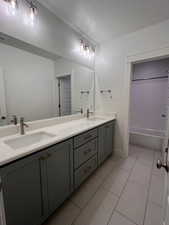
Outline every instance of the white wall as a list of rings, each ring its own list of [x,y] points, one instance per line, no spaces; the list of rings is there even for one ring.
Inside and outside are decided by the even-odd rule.
[[[37,1],[37,6],[38,10],[37,19],[35,24],[33,27],[25,23],[25,16],[28,11],[28,6],[26,7],[23,1],[19,1],[19,7],[17,10],[16,15],[12,16],[8,16],[6,9],[6,3],[3,1],[1,1],[0,8],[0,13],[1,17],[0,22],[0,32],[2,32],[17,39],[21,40],[28,43],[52,53],[61,56],[66,57],[76,62],[78,62],[93,68],[93,60],[90,60],[80,55],[77,49],[79,46],[81,35],[76,32],[63,22],[47,9],[39,3]]]
[[[72,103],[72,113],[75,113],[81,109],[82,107],[85,112],[88,107],[93,111],[93,107],[93,100],[94,94],[93,90],[94,84],[94,72],[91,70],[85,67],[75,63],[73,63],[63,59],[58,59],[56,62],[55,66],[56,76],[63,76],[69,74],[71,74]],[[86,94],[81,95],[79,91],[86,91],[86,90],[90,91],[90,95]],[[56,97],[58,92],[56,85]]]
[[[125,90],[125,76],[126,64],[127,56],[130,56],[140,54],[158,49],[169,46],[169,20],[154,26],[137,31],[121,38],[104,43],[101,47],[97,55],[96,64],[97,86],[97,98],[96,107],[97,111],[103,111],[116,112],[118,113],[116,134],[115,143],[116,150],[122,155],[125,155],[124,148],[125,142],[124,138],[125,134],[124,133],[126,126],[126,121],[128,117],[126,109],[127,96]],[[104,98],[98,93],[100,88],[108,89],[108,88],[112,90],[112,98]]]
[[[53,86],[54,80],[54,62],[50,60],[34,55],[29,53],[6,45],[0,44],[0,67],[2,67],[4,72],[6,93],[6,98],[7,112],[10,118],[11,115],[24,116],[26,120],[34,120],[47,118],[51,117],[55,115],[54,102],[54,90]]]

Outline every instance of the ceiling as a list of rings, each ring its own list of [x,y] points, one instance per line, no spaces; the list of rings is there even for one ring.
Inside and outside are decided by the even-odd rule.
[[[99,43],[112,39],[151,25],[161,22],[165,20],[169,19],[169,0],[38,0],[44,4],[50,9],[59,17],[65,21],[70,24],[75,28],[85,34],[92,39]]]

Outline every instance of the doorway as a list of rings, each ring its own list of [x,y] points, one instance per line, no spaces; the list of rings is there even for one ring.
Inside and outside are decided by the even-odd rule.
[[[168,86],[169,64],[169,57],[164,59],[159,59],[141,62],[133,64],[131,80],[130,105],[130,119],[129,130],[130,144],[135,145],[149,149],[159,151],[161,151],[163,147],[165,133],[167,128],[166,123],[167,125],[168,95]]]
[[[126,67],[126,84],[125,82],[126,103],[125,108],[127,117],[126,118],[124,142],[126,144],[125,153],[139,161],[135,169],[138,167],[141,171],[140,175],[146,180],[146,176],[149,176],[148,181],[148,189],[149,194],[147,200],[148,204],[145,208],[146,215],[150,215],[151,207],[155,208],[158,221],[158,224],[168,224],[168,217],[169,212],[168,201],[169,185],[167,169],[169,160],[168,155],[168,112],[168,77],[169,75],[168,70],[169,64],[167,61],[169,57],[168,58],[169,48],[159,50],[134,56],[128,57]],[[133,72],[137,71],[136,66],[146,63],[154,63],[162,60],[167,62],[167,66],[167,68],[156,73],[147,73],[145,77],[139,78],[136,73],[135,77]],[[138,106],[137,110],[133,112],[130,111],[134,110],[131,102],[134,101],[134,105]],[[133,140],[131,135],[134,130],[134,133],[134,143],[139,145],[130,145]],[[161,171],[157,170],[157,159],[159,159],[158,167],[163,169]],[[138,121],[138,114],[135,112],[141,112],[140,118],[143,118]],[[145,110],[151,109],[150,111],[143,111],[143,104]],[[151,123],[155,127],[150,127]],[[149,120],[147,116],[149,112]],[[146,126],[139,126],[143,124]]]
[[[59,116],[63,116],[70,115],[72,113],[71,104],[72,101],[71,96],[71,75],[63,75],[65,76],[61,76],[57,77],[58,89],[58,112]]]

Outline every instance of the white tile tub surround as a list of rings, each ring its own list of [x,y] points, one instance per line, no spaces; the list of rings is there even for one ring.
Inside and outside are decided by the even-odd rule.
[[[11,148],[6,144],[5,145],[5,141],[21,137],[20,133],[14,133],[14,135],[2,137],[0,139],[0,165],[3,165],[30,154],[38,151],[52,145],[65,140],[81,133],[97,127],[107,122],[111,121],[115,119],[115,116],[109,117],[96,117],[96,114],[94,118],[94,120],[85,118],[80,115],[78,116],[71,116],[59,118],[50,119],[45,121],[44,120],[40,121],[36,121],[28,123],[29,127],[26,131],[26,134],[30,134],[43,133],[43,132],[48,133],[55,136],[48,139],[43,140],[34,144],[24,147],[15,150]]]

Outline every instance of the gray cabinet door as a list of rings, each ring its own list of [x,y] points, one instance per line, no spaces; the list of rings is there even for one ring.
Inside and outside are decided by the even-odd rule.
[[[70,194],[72,190],[73,186],[73,153],[72,140],[70,140],[60,144],[50,147],[48,151],[48,156],[46,160],[47,188],[48,192],[47,190],[49,209],[49,214],[56,210],[64,201]]]
[[[113,142],[114,126],[114,121],[109,123],[108,123],[104,125],[99,128],[99,132],[98,143],[99,143],[98,150],[98,163],[99,165],[104,162],[107,157],[112,154],[113,150]]]
[[[2,187],[3,193],[4,205],[6,217],[6,221],[7,225],[36,225],[41,224],[43,216],[43,201],[42,196],[41,175],[41,171],[40,167],[41,160],[39,159],[39,155],[35,156],[32,156],[22,160],[16,162],[5,167],[1,171]]]
[[[105,126],[106,140],[105,138],[106,142],[106,147],[105,149],[106,153],[105,153],[107,158],[109,156],[112,154],[113,150],[113,135],[114,131],[113,133],[114,127],[114,122],[110,122],[112,123],[109,123],[106,125]]]

